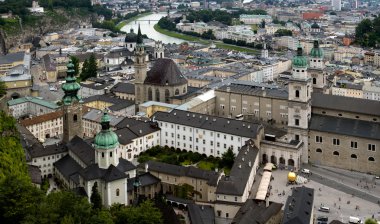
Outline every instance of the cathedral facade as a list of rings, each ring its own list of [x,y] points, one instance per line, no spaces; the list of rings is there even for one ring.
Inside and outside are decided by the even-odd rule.
[[[181,72],[173,60],[165,58],[160,58],[162,54],[156,52],[158,57],[153,66],[148,72],[147,69],[147,65],[148,63],[140,29],[138,31],[135,52],[135,92],[136,96],[135,101],[137,105],[149,101],[153,101],[171,103],[171,98],[175,96],[181,96],[187,94],[187,80]]]

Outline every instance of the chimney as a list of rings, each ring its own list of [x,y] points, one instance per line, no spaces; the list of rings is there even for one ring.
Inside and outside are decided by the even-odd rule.
[[[148,163],[145,163],[145,172],[149,172],[148,171],[149,166]]]
[[[248,129],[250,129],[250,125],[248,125]]]
[[[206,120],[208,120],[208,117],[206,117]]]
[[[252,165],[250,160],[249,163],[249,167],[253,166]]]
[[[228,119],[227,121],[228,125],[230,122]]]
[[[174,112],[174,116],[176,116],[176,112]]]
[[[244,161],[244,157],[242,157],[242,161]]]
[[[238,168],[241,169],[241,164],[239,164]]]
[[[141,128],[139,131],[140,135],[142,132]]]
[[[266,203],[266,208],[270,207],[269,206],[269,198],[267,197],[265,201]]]

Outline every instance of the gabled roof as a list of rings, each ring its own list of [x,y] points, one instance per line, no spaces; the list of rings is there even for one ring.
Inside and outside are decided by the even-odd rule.
[[[312,102],[311,100],[312,107],[329,109],[333,110],[344,111],[361,114],[380,116],[380,101],[376,101],[372,100],[340,96],[327,94],[317,93],[313,93],[312,96]]]
[[[146,84],[160,85],[164,86],[167,85],[171,86],[176,85],[180,85],[187,84],[187,81],[175,63],[172,59],[162,58],[161,59],[157,59],[150,71],[147,72],[147,76],[144,82]]]
[[[251,169],[257,169],[253,166],[258,156],[259,151],[255,145],[250,141],[241,148],[235,160],[234,164],[232,168],[229,176],[225,176],[221,178],[219,182],[216,190],[216,194],[222,194],[239,196],[243,195],[245,189],[249,178],[251,173]]]
[[[192,224],[210,224],[215,223],[215,215],[213,207],[209,205],[198,205],[193,203],[189,203],[191,204],[188,204],[188,212],[190,220]]]
[[[180,177],[181,176],[193,177],[194,178],[206,180],[208,181],[207,184],[211,186],[216,186],[220,174],[216,172],[203,170],[195,167],[186,167],[169,164],[155,161],[148,161],[148,162],[140,164],[137,166],[141,169],[145,169],[146,164],[148,167],[148,171],[153,171],[167,174]]]
[[[71,176],[77,174],[82,168],[73,158],[68,155],[65,156],[53,164],[55,168],[56,169],[63,175],[66,180],[69,180]]]
[[[235,216],[232,222],[232,224],[265,224],[267,223],[269,219],[276,215],[280,212],[283,205],[284,204],[273,202],[269,202],[269,206],[267,207],[265,201],[260,201],[252,199],[248,199],[244,204],[239,210]]]
[[[120,82],[118,83],[114,86],[112,87],[110,91],[112,92],[116,92],[130,94],[135,94],[135,88],[133,83],[126,83]]]
[[[240,136],[250,138],[255,138],[261,129],[262,125],[255,123],[226,118],[185,111],[173,109],[169,112],[157,112],[153,115],[153,119],[157,121],[162,121],[196,128],[200,128],[217,132]]]
[[[366,121],[355,119],[346,118],[329,116],[323,115],[313,114],[310,123],[309,129],[316,131],[332,133],[337,134],[348,136],[352,136],[370,139],[380,140],[380,124],[377,122]]]
[[[286,202],[284,211],[283,224],[301,224],[310,223],[313,207],[314,193],[314,189],[305,187],[299,187],[293,188],[291,197],[290,195]]]
[[[147,186],[159,183],[160,181],[161,180],[148,172],[147,173],[141,174],[137,177],[139,177],[140,184],[141,182],[141,187]],[[128,179],[127,186],[127,191],[133,191],[134,187],[133,184],[136,178],[135,177],[133,178]]]
[[[95,163],[95,152],[94,148],[81,138],[77,136],[74,136],[72,140],[67,144],[68,149],[74,153],[86,166],[88,166],[94,163]]]
[[[124,173],[128,171],[130,171],[136,169],[136,166],[134,164],[127,160],[120,157],[119,160],[119,162],[117,166],[116,166],[120,171]]]

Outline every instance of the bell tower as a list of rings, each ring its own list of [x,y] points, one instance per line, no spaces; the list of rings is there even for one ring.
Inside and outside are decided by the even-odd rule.
[[[326,76],[324,72],[325,65],[323,60],[324,58],[324,53],[322,49],[320,48],[318,40],[315,40],[313,46],[313,47],[310,53],[310,57],[309,61],[310,63],[309,76],[311,77],[312,81],[313,89],[317,91],[323,91],[323,90],[326,85]]]
[[[106,169],[111,165],[117,166],[119,161],[118,152],[118,145],[119,147],[118,137],[115,132],[110,129],[110,118],[106,110],[101,119],[101,123],[102,129],[96,136],[94,141],[95,155],[95,163],[98,163],[99,168]]]
[[[83,133],[82,128],[82,101],[78,93],[80,86],[76,81],[76,77],[74,77],[74,65],[70,59],[67,68],[67,73],[66,82],[61,86],[64,92],[64,96],[62,100],[63,102],[63,108],[62,106],[63,112],[63,142],[68,144],[73,137],[77,135],[77,136],[82,137]]]
[[[311,97],[312,87],[311,80],[308,76],[307,70],[308,66],[308,62],[307,58],[303,54],[303,49],[299,44],[297,51],[297,55],[293,58],[292,65],[292,76],[289,80],[288,87],[288,132],[293,140],[298,140],[303,142],[303,148],[301,161],[298,162],[307,163],[308,161],[308,126],[311,116]]]
[[[145,100],[144,82],[147,75],[147,63],[145,49],[143,42],[142,34],[141,33],[140,27],[139,25],[136,44],[135,54],[134,52],[135,58],[134,68],[135,70],[135,92],[136,96],[135,99],[135,103],[138,104],[143,103]]]

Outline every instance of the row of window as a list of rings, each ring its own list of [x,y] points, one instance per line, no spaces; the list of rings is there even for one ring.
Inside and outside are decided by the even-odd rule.
[[[354,159],[358,159],[357,155],[355,154],[351,154],[351,155],[350,157]],[[368,157],[368,161],[374,162],[375,161],[374,157]],[[338,156],[341,154],[337,151],[334,151],[333,154],[334,156]],[[322,153],[322,149],[319,148],[317,149],[316,150],[317,153]]]
[[[376,151],[376,145],[374,144],[369,143],[367,146],[369,147],[367,149],[370,151]],[[336,138],[333,138],[332,140],[332,144],[335,145],[339,146],[340,144],[340,139]],[[351,148],[353,148],[357,149],[358,147],[358,142],[354,141],[351,141],[350,144]],[[317,143],[323,143],[323,139],[322,136],[316,136],[315,141]]]

